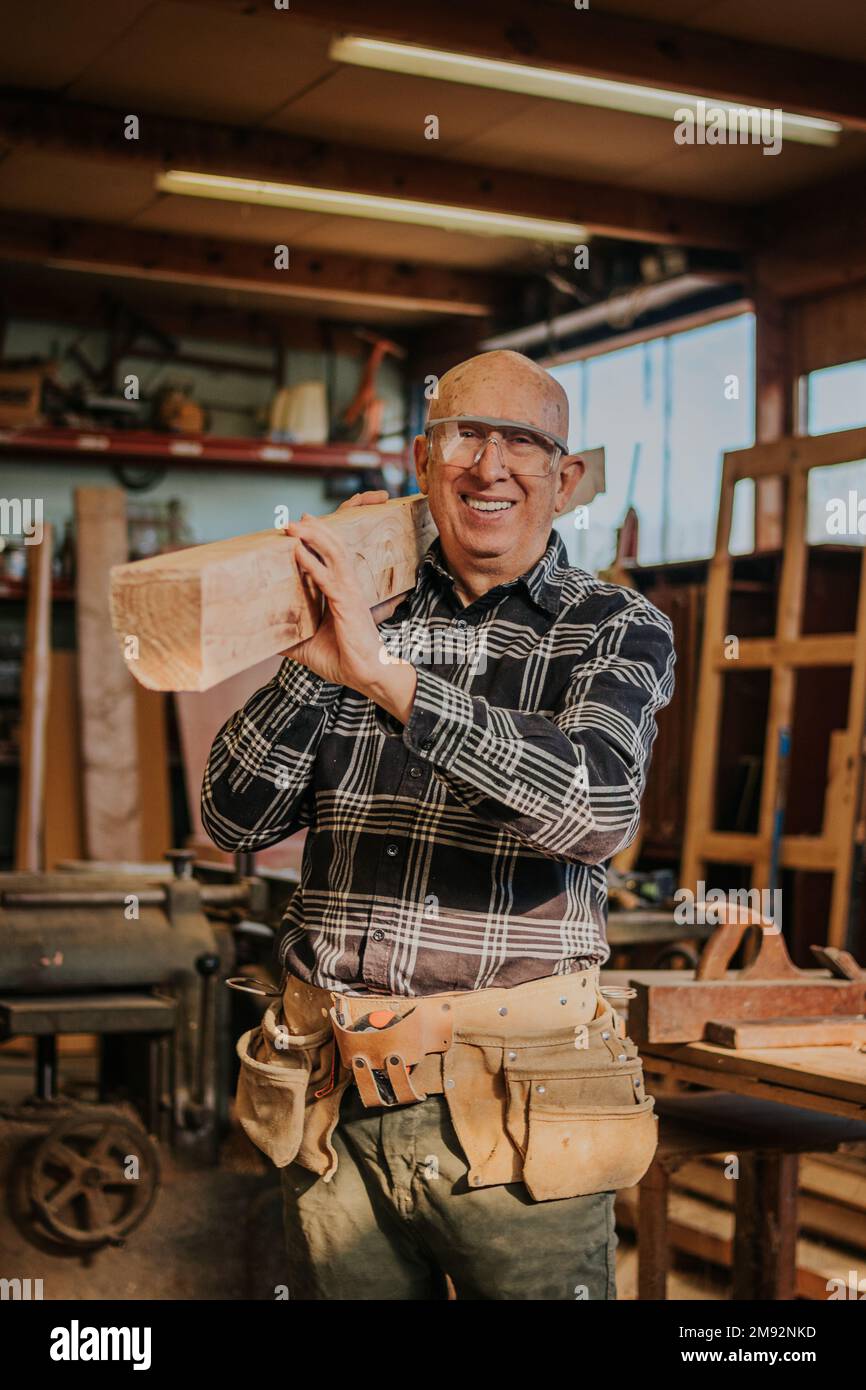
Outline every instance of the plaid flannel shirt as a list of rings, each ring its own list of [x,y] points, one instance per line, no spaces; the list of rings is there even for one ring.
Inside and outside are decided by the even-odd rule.
[[[672,695],[674,657],[669,620],[637,592],[601,581],[568,564],[564,543],[553,530],[544,553],[530,571],[461,608],[436,540],[419,567],[416,586],[380,631],[388,650],[414,662],[418,689],[406,726],[364,696],[321,679],[287,657],[277,675],[228,720],[214,741],[203,783],[201,815],[213,843],[226,850],[260,850],[308,826],[300,884],[287,908],[279,951],[283,966],[305,981],[342,992],[410,995],[518,984],[544,976],[578,970],[608,959],[606,862],[635,835],[657,714]]]

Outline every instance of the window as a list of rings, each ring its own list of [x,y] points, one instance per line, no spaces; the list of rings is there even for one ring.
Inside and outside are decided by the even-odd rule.
[[[746,314],[552,369],[568,394],[571,414],[570,445],[573,449],[605,445],[607,491],[592,502],[585,529],[580,523],[585,518],[566,517],[559,525],[572,563],[594,572],[611,564],[615,552],[615,534],[630,504],[636,508],[640,522],[639,561],[646,564],[710,556],[714,548],[722,453],[753,443],[754,399],[754,316]],[[747,498],[737,496],[731,549],[749,549],[752,521]]]
[[[848,545],[866,544],[866,461],[854,462],[812,470],[809,477],[808,516],[808,539],[811,544],[832,543]],[[866,426],[866,361],[859,361],[816,371],[808,375],[808,418],[810,435]]]

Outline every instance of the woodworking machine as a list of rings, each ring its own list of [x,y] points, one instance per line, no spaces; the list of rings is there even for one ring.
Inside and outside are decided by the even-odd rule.
[[[13,1158],[10,1187],[21,1198],[19,1215],[54,1240],[79,1247],[120,1241],[146,1216],[159,1184],[157,1140],[200,1162],[217,1162],[219,1137],[227,1122],[236,1018],[230,1017],[232,995],[221,982],[249,957],[246,937],[258,935],[269,956],[274,936],[268,922],[280,919],[271,904],[272,886],[250,872],[252,863],[196,866],[207,882],[193,876],[192,851],[170,851],[171,868],[79,865],[52,873],[0,873],[0,1039],[35,1038],[35,1076],[30,1080],[7,1050],[0,1079],[0,1167],[14,1150],[10,1135],[23,1129],[26,1154]],[[81,1103],[68,1083],[61,1092],[58,1075],[58,1037],[64,1034],[99,1036],[98,1086],[94,1099]],[[131,1154],[140,1163],[136,1182],[124,1182],[118,1171]]]

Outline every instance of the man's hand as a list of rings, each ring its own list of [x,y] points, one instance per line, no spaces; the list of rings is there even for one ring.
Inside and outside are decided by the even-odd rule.
[[[320,521],[304,514],[299,522],[289,524],[284,532],[297,541],[295,557],[300,571],[327,602],[321,624],[314,635],[285,653],[330,683],[347,686],[373,700],[405,723],[409,719],[416,686],[415,669],[408,663],[391,661],[378,633],[377,622],[385,621],[402,601],[399,595],[370,610],[358,590],[353,565],[345,546],[336,533]],[[356,494],[338,508],[385,502],[389,495],[383,490]]]

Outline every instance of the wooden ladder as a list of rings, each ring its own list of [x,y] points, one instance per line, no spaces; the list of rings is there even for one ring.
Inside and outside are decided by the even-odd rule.
[[[699,880],[705,880],[707,863],[749,864],[752,888],[769,888],[781,728],[792,725],[797,670],[809,667],[851,666],[847,726],[832,733],[821,834],[782,836],[779,854],[779,867],[832,873],[833,880],[827,944],[845,946],[855,841],[863,842],[863,827],[858,814],[863,762],[864,719],[866,715],[866,562],[861,558],[855,632],[804,636],[801,630],[808,554],[806,539],[808,480],[811,469],[866,459],[866,427],[817,436],[791,436],[724,455],[715,552],[709,566],[695,735],[689,783],[681,881],[694,892]],[[740,479],[781,478],[787,485],[784,524],[784,551],[774,636],[739,639],[737,659],[731,660],[725,649],[733,561],[729,549],[735,485]],[[771,671],[769,710],[764,743],[762,788],[757,833],[721,832],[714,825],[724,673],[744,669]]]

